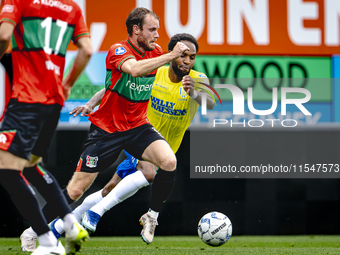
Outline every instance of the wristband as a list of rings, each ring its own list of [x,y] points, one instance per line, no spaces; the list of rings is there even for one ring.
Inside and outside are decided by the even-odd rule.
[[[191,97],[192,99],[196,99],[198,95],[198,93],[195,89],[194,92],[192,96]]]

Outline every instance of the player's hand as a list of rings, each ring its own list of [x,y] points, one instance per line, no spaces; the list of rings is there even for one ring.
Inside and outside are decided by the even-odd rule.
[[[186,75],[182,78],[182,82],[183,88],[189,96],[192,96],[194,92],[195,83],[193,79],[188,75]]]
[[[79,115],[81,113],[80,117],[87,116],[91,113],[93,112],[93,108],[91,107],[86,104],[84,105],[82,105],[75,108],[69,112],[69,115],[72,115],[73,113],[73,117],[75,117]]]
[[[174,53],[175,58],[177,58],[181,56],[185,51],[189,50],[189,49],[185,44],[181,42],[177,42],[174,48],[171,52],[173,55]]]

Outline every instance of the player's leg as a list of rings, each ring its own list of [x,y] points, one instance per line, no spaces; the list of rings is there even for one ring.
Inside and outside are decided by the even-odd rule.
[[[70,213],[70,208],[60,188],[58,183],[55,179],[52,174],[47,171],[40,163],[43,156],[46,156],[46,154],[58,123],[61,109],[61,105],[55,104],[51,112],[48,116],[43,126],[38,139],[35,144],[32,150],[32,154],[30,160],[26,166],[23,173],[30,183],[33,184],[45,199],[48,204],[52,205],[50,211],[43,210],[46,220],[49,221],[55,217],[55,215],[60,216],[62,219],[66,214]],[[68,223],[66,227],[68,228]]]
[[[109,146],[110,146],[109,140],[105,140],[110,138],[108,137],[108,133],[104,131],[93,125],[91,125],[88,135],[88,137],[83,146],[83,151],[80,156],[76,170],[73,175],[67,186],[63,191],[65,197],[68,203],[71,204],[80,198],[84,192],[88,189],[95,179],[98,174],[98,172],[103,171],[113,163],[117,157]],[[47,219],[51,221],[57,216],[54,212],[52,204],[48,203],[43,208],[44,214],[52,216]],[[103,154],[106,157],[102,157]]]
[[[47,226],[46,220],[43,215],[38,202],[35,197],[35,193],[21,173],[30,156],[30,153],[37,139],[45,119],[51,110],[51,106],[42,106],[38,104],[30,104],[20,103],[15,100],[11,100],[7,109],[0,133],[2,143],[0,143],[0,182],[10,195],[14,204],[15,204],[19,211],[33,226],[39,237],[39,241],[41,246],[57,252],[64,252],[64,248],[58,245],[57,240]]]
[[[83,226],[91,232],[94,232],[101,216],[107,211],[119,203],[135,194],[139,189],[148,185],[149,183],[145,176],[150,179],[153,180],[147,166],[148,162],[143,162],[139,161],[128,152],[124,151],[127,157],[117,168],[116,172],[111,180],[104,186],[103,193],[104,199],[95,205],[84,214],[84,217],[82,222]],[[137,168],[142,171],[136,172]],[[151,172],[153,170],[151,164]],[[155,173],[154,171],[153,175],[154,177]]]
[[[46,221],[43,215],[38,202],[36,199],[34,191],[31,187],[18,168],[19,167],[23,168],[26,163],[26,161],[21,158],[14,155],[6,151],[0,150],[0,182],[1,184],[9,194],[13,203],[24,218],[31,223],[35,230],[37,234],[36,240],[39,235],[39,241],[42,245],[47,246],[55,246],[57,243],[57,241],[52,233],[49,229]],[[28,247],[27,251],[33,251],[35,248],[35,244],[34,247]],[[7,164],[11,162],[15,162],[15,164]]]
[[[79,225],[73,214],[57,181],[51,173],[50,173],[40,164],[42,157],[46,152],[49,146],[55,130],[58,124],[61,107],[60,105],[54,105],[52,111],[48,116],[41,130],[39,137],[34,146],[30,160],[26,165],[23,173],[30,183],[34,185],[39,192],[52,207],[53,215],[58,215],[64,222],[65,229],[67,234],[66,243],[66,251],[69,252],[76,249],[74,248],[80,249],[82,240],[86,239],[88,235],[81,225]],[[21,236],[22,247],[29,246],[35,246],[33,229],[27,229]],[[45,218],[50,217],[48,213],[44,212]]]
[[[152,164],[148,162],[143,161],[139,161],[137,168],[140,172],[135,170],[134,166],[130,166],[132,171],[125,171],[131,174],[118,176],[122,173],[121,169],[115,173],[113,181],[110,181],[105,187],[103,191],[105,193],[109,193],[100,202],[95,205],[85,213],[82,223],[83,225],[88,231],[93,232],[95,231],[99,220],[102,215],[107,211],[118,204],[132,196],[140,189],[144,187],[149,185],[149,181],[145,178],[144,171],[147,177],[149,175],[155,175],[156,171],[156,167]],[[115,187],[114,183],[119,177],[123,178]],[[128,160],[127,158],[120,166]],[[110,193],[109,189],[112,189]]]
[[[33,165],[35,166],[25,168],[24,172],[29,181],[33,184],[42,195],[45,199],[47,203],[51,204],[63,223],[66,233],[66,245],[65,247],[67,252],[75,251],[80,249],[83,241],[88,237],[88,234],[82,226],[78,222],[75,217],[71,212],[70,208],[63,193],[60,188],[58,183],[54,177],[38,163]],[[22,246],[35,246],[35,234],[32,228],[29,228],[24,231],[20,239],[22,243]],[[54,229],[52,227],[51,229],[54,234],[58,238]]]
[[[75,216],[78,222],[81,222],[83,214],[89,209],[93,206],[94,206],[98,203],[120,182],[121,178],[115,173],[111,180],[106,184],[104,188],[87,196],[79,206],[75,208],[72,212]],[[50,223],[51,228],[55,235],[58,236],[62,235],[64,232],[64,225],[62,220],[60,219],[55,219],[54,221]]]
[[[123,139],[119,133],[109,133],[99,128],[94,125],[92,125],[89,133],[88,138],[84,145],[84,149],[80,157],[77,167],[76,171],[73,176],[66,189],[67,191],[67,196],[69,200],[77,200],[90,185],[94,180],[98,173],[105,170],[115,162],[119,155],[122,149]]]
[[[158,224],[157,221],[158,215],[162,208],[164,203],[167,199],[171,191],[175,179],[175,175],[176,159],[174,154],[169,145],[165,141],[161,140],[157,140],[148,146],[148,147],[144,152],[142,156],[145,159],[155,163],[161,167],[157,170],[157,174],[154,180],[152,190],[152,194],[150,207],[148,212],[141,216],[140,222],[143,227],[141,234],[144,241],[148,244],[152,242],[154,237],[155,228]]]
[[[68,204],[71,204],[77,200],[81,196],[83,192],[87,190],[95,179],[98,173],[87,173],[75,172],[67,187],[62,192]],[[57,238],[59,238],[61,234],[65,233],[64,222],[59,218],[55,219],[58,215],[55,214],[53,209],[55,205],[52,203],[47,203],[43,208],[43,212],[50,216],[53,220],[50,222],[49,226],[52,231]],[[26,238],[31,238],[34,233],[30,227],[23,232],[28,237]],[[72,196],[74,200],[70,197],[68,192],[72,192],[72,194],[78,194],[78,196]],[[74,215],[76,222],[80,222]]]
[[[105,186],[104,188],[87,196],[81,204],[73,210],[73,213],[78,221],[79,222],[81,222],[83,214],[89,209],[93,206],[94,206],[101,201],[103,197],[104,197],[121,181],[121,177],[119,176],[124,176],[128,173],[128,169],[125,168],[126,163],[122,162],[118,167],[116,172],[111,179]],[[64,228],[62,220],[58,219],[55,219],[51,224],[52,228],[56,232],[53,232],[59,236],[64,233]]]
[[[143,130],[138,130],[139,132],[136,136],[129,140],[126,149],[129,152],[137,158],[141,158],[152,163],[157,166],[160,167],[153,183],[157,188],[153,187],[153,197],[156,196],[157,200],[153,199],[157,205],[163,203],[170,191],[174,180],[174,171],[176,167],[176,158],[168,143],[166,142],[164,138],[155,128],[147,124],[142,126]],[[155,228],[157,224],[157,211],[152,211],[147,213],[147,221],[143,221],[145,214],[140,219],[143,225],[142,236],[145,241],[149,243],[152,242]],[[155,192],[159,192],[159,194],[154,194]],[[151,209],[158,210],[155,207]]]
[[[121,150],[120,139],[116,137],[116,134],[110,134],[93,125],[92,124],[88,138],[84,145],[84,149],[82,153],[76,170],[64,193],[69,203],[71,203],[79,198],[83,193],[92,183],[99,172],[104,170],[114,163],[118,156]],[[96,192],[87,198],[81,206],[74,210],[75,217],[79,222],[84,211],[85,211],[102,199],[101,192]],[[64,232],[64,226],[60,220],[55,220],[51,222],[50,226],[58,236]]]
[[[76,218],[78,222],[81,222],[83,214],[86,211],[97,204],[98,203],[121,181],[121,178],[115,173],[111,180],[106,184],[104,188],[87,196],[83,201],[82,204],[81,204],[72,211]],[[64,233],[64,228],[62,220],[58,219],[56,219],[50,224],[53,224],[53,227],[59,236]]]
[[[117,175],[117,171],[116,171],[111,179],[104,187],[101,191],[102,198],[108,195],[118,184],[122,179],[118,173]],[[90,209],[92,207],[91,205]]]

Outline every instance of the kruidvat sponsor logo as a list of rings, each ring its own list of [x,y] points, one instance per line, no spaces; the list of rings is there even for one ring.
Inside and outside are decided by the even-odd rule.
[[[311,98],[311,93],[307,89],[301,88],[283,87],[285,88],[281,88],[281,115],[286,117],[287,113],[287,105],[295,105],[305,116],[309,116],[313,115],[302,105],[308,102]],[[249,127],[260,127],[265,126],[265,123],[268,123],[273,128],[278,121],[282,127],[295,127],[298,125],[298,121],[293,119],[286,119],[282,120],[276,119],[251,119],[247,121],[245,119],[241,122],[233,122],[233,120],[221,119],[213,119],[213,127],[216,127],[218,125],[230,125],[230,127],[238,126]],[[245,101],[244,95],[242,90],[238,87],[234,85],[224,84],[217,84],[214,88],[221,88],[228,89],[232,93],[233,103],[233,115],[244,115],[245,113],[244,109]],[[272,105],[270,109],[264,110],[259,110],[254,108],[253,101],[253,91],[250,86],[247,91],[247,102],[250,112],[254,114],[254,115],[265,116],[271,115],[277,109],[278,103],[278,95],[277,88],[272,88]],[[204,93],[202,96],[201,112],[202,116],[207,114],[207,101],[206,96]],[[305,96],[303,98],[299,98],[291,99],[287,98],[287,93],[298,93]],[[215,94],[218,95],[216,91]]]

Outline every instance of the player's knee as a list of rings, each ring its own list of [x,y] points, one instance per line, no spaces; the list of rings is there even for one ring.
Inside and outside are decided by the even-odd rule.
[[[174,156],[167,157],[163,159],[159,167],[164,170],[167,171],[172,171],[176,169],[177,161],[175,156],[173,155]]]
[[[67,187],[67,191],[68,193],[70,198],[74,201],[78,200],[82,195],[84,191],[83,190],[81,187],[75,187],[69,186]]]

